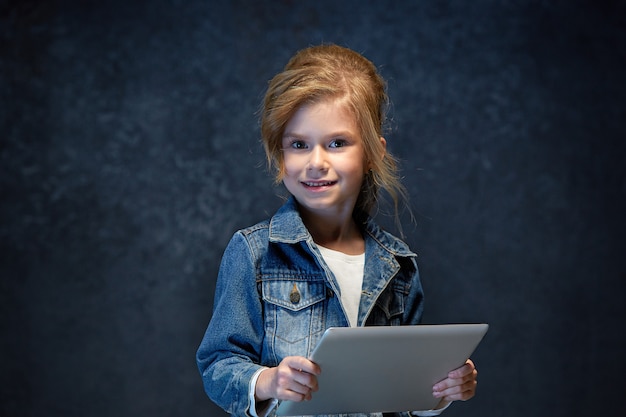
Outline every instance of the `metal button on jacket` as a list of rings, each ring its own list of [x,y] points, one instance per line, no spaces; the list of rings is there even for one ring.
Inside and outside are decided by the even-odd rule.
[[[294,304],[298,304],[300,301],[301,297],[296,285],[297,284],[294,284],[289,296],[290,297],[290,301]]]

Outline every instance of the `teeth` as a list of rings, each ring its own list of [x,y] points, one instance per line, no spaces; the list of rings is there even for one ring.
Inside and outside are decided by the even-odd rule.
[[[304,182],[304,184],[311,187],[320,186],[327,186],[332,184],[334,182],[329,181],[327,182],[322,182],[324,183],[316,182]]]

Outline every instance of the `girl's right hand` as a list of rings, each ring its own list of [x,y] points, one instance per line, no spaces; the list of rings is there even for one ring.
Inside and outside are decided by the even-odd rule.
[[[321,373],[320,367],[312,361],[300,356],[291,356],[283,359],[277,367],[269,368],[262,371],[258,377],[255,389],[255,396],[257,401],[264,401],[270,399],[297,401],[311,400],[312,394],[318,390],[317,376]]]

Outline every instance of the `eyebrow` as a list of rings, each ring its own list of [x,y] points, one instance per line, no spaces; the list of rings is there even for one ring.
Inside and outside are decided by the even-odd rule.
[[[351,138],[355,136],[352,131],[343,130],[341,131],[333,132],[333,133],[326,135],[324,135],[325,138],[342,137],[349,137]],[[292,132],[284,132],[282,136],[282,138],[287,138],[304,139],[308,138],[308,136]]]

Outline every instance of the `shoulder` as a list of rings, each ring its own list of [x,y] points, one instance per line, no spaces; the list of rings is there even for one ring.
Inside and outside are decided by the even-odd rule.
[[[261,234],[265,232],[269,229],[270,220],[267,219],[237,231],[236,234],[240,234],[244,236],[251,236],[257,234]]]
[[[236,246],[243,244],[250,247],[254,251],[265,245],[268,240],[269,232],[269,227],[270,221],[268,219],[247,227],[237,230],[232,237],[229,246]]]
[[[407,243],[398,237],[383,229],[373,220],[369,217],[364,224],[364,228],[366,239],[370,239],[376,242],[381,248],[395,256],[404,257],[416,257],[417,255],[412,251]]]
[[[231,237],[223,252],[221,262],[220,270],[225,270],[236,269],[240,271],[245,268],[254,267],[257,265],[267,251],[268,239],[267,228],[267,221],[263,221],[251,226],[237,230]]]

